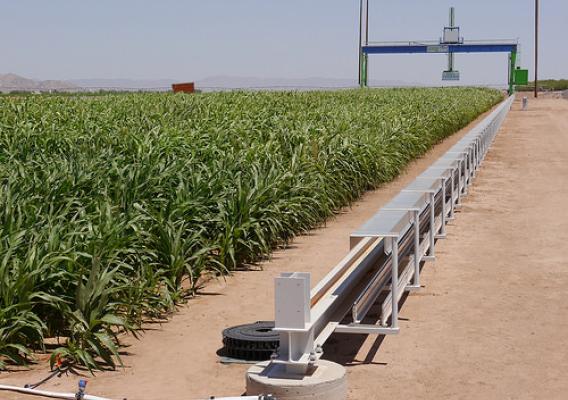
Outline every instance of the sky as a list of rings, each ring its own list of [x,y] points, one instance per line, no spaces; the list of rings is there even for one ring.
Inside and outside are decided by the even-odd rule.
[[[35,79],[56,79],[111,78],[198,80],[213,76],[234,76],[264,78],[322,78],[357,79],[358,0],[83,0],[0,0],[0,73],[12,72]],[[447,20],[449,6],[455,6],[457,24],[466,40],[519,38],[521,45],[521,64],[533,71],[534,19],[534,0],[414,0],[394,1],[370,0],[370,41],[438,39]],[[541,50],[539,75],[544,78],[568,77],[568,54],[566,40],[568,36],[568,0],[541,0]],[[370,58],[370,79],[439,84],[446,61],[445,55],[375,55]],[[503,54],[456,55],[456,65],[465,84],[505,83],[507,79],[507,56]]]

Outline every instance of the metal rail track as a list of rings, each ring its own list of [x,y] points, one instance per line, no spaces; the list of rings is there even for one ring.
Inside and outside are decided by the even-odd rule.
[[[430,167],[360,228],[350,236],[351,251],[310,291],[310,273],[285,273],[275,279],[275,331],[280,332],[280,348],[273,356],[270,364],[283,364],[289,374],[304,374],[317,366],[317,361],[323,353],[322,346],[332,333],[371,334],[395,334],[399,333],[398,320],[399,302],[405,292],[420,290],[420,267],[422,262],[435,260],[435,241],[445,237],[445,227],[448,221],[454,219],[454,210],[460,206],[462,197],[466,195],[480,165],[511,106],[515,96],[511,96],[503,102]],[[381,300],[379,313],[370,318],[372,306]],[[364,322],[371,320],[379,323]]]

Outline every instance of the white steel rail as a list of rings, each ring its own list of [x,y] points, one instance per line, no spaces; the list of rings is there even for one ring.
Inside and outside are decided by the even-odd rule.
[[[275,331],[280,332],[280,347],[272,357],[271,364],[284,364],[286,373],[303,375],[317,366],[317,360],[321,357],[323,344],[333,332],[363,334],[395,334],[399,332],[398,321],[399,303],[404,291],[420,290],[420,262],[435,259],[435,241],[445,237],[445,224],[454,217],[455,208],[459,206],[481,163],[511,106],[515,96],[510,96],[459,141],[453,147],[358,230],[350,235],[351,251],[310,291],[310,273],[285,273],[275,279]],[[372,305],[382,298],[378,323],[365,323]]]

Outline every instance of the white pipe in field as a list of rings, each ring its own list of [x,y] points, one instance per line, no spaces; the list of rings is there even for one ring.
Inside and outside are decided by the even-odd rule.
[[[75,400],[76,398],[74,393],[65,393],[46,391],[42,390],[25,388],[14,386],[0,385],[0,391],[11,391],[20,393],[30,395],[69,400]],[[218,400],[258,400],[264,398],[257,396],[242,396],[240,397],[213,397],[213,399]],[[112,400],[110,399],[96,396],[85,394],[84,396],[84,400]]]
[[[75,393],[65,393],[46,391],[42,390],[25,388],[14,386],[0,385],[0,391],[11,391],[31,395],[53,398],[71,400],[75,400]],[[85,394],[83,398],[86,400],[112,400],[106,398],[90,395]]]
[[[217,400],[261,400],[265,397],[253,396],[241,396],[239,397],[212,397],[212,399]],[[273,400],[276,400],[274,397]]]

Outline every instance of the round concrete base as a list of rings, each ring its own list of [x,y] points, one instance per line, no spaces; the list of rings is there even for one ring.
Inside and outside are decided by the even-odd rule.
[[[310,375],[291,375],[285,372],[283,364],[271,364],[267,361],[256,364],[249,369],[246,375],[246,391],[249,396],[270,394],[279,400],[345,400],[347,396],[346,370],[343,366],[329,361],[319,360],[316,368]]]

